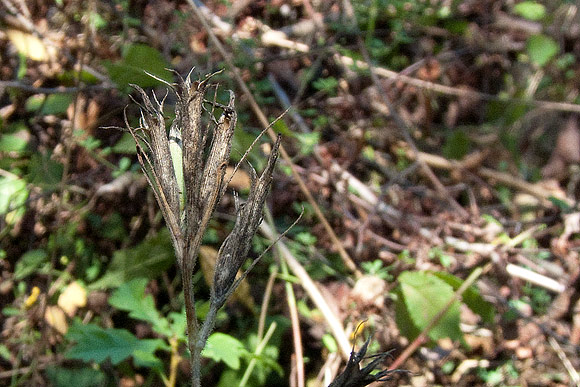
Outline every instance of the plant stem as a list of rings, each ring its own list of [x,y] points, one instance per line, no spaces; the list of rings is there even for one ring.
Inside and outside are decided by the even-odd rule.
[[[183,270],[182,276],[183,276],[182,280],[184,296],[187,323],[188,345],[191,357],[190,364],[192,375],[192,386],[199,387],[201,383],[201,367],[195,362],[196,340],[199,328],[195,308],[195,301],[194,297],[192,272],[188,270]]]

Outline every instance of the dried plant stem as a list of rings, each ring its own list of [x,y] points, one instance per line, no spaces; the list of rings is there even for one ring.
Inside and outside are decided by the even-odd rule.
[[[302,286],[313,302],[323,315],[338,345],[340,351],[344,359],[349,359],[351,348],[349,341],[341,322],[331,309],[326,300],[306,271],[281,240],[277,245],[282,257],[286,260],[290,269],[300,280]],[[260,225],[261,232],[272,241],[276,240],[275,232],[269,225],[264,222]]]

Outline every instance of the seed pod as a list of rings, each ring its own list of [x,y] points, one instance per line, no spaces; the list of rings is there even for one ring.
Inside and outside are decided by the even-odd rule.
[[[258,228],[262,220],[262,213],[264,204],[272,178],[272,175],[276,161],[278,157],[278,150],[280,143],[280,138],[279,136],[270,154],[267,166],[258,179],[253,181],[247,201],[237,209],[237,216],[233,229],[222,245],[218,253],[218,259],[215,270],[213,287],[212,292],[212,303],[216,304],[221,307],[229,294],[234,289],[231,289],[234,284],[236,274],[246,259],[251,245],[251,240]]]

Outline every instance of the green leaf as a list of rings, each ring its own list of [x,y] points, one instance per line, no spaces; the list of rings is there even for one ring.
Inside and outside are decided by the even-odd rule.
[[[26,182],[18,177],[13,175],[8,175],[6,176],[0,176],[0,215],[4,215],[10,212],[20,208],[24,209],[25,204],[29,193],[26,187]]]
[[[28,140],[23,136],[16,134],[5,134],[0,137],[0,152],[17,152],[19,153],[25,150],[28,144]]]
[[[29,174],[28,179],[31,183],[39,185],[53,186],[61,182],[63,170],[64,168],[62,164],[52,159],[50,154],[46,153],[38,154],[34,153],[31,157],[29,165]]]
[[[136,147],[135,142],[132,136],[128,133],[123,133],[122,137],[118,140],[116,144],[112,148],[113,153],[125,154],[136,154]]]
[[[208,339],[206,346],[202,352],[202,356],[212,359],[217,362],[223,361],[231,368],[237,370],[240,368],[240,359],[248,353],[241,342],[229,335],[220,332],[212,334]]]
[[[65,113],[73,100],[73,95],[69,94],[53,94],[46,96],[41,94],[29,97],[25,103],[25,109],[29,112],[37,112],[42,115],[56,115]]]
[[[313,151],[315,146],[319,143],[320,137],[320,132],[313,132],[311,133],[295,133],[293,137],[297,138],[300,143],[300,150],[301,154],[306,155],[310,155]]]
[[[128,311],[130,317],[148,322],[152,324],[154,330],[158,333],[165,336],[171,336],[172,332],[169,328],[169,324],[167,320],[163,318],[157,310],[152,295],[145,295],[145,290],[148,280],[144,278],[137,278],[125,283],[115,290],[109,300],[109,304],[120,310]]]
[[[141,356],[145,353],[153,354],[158,349],[165,349],[165,345],[161,339],[139,339],[124,329],[105,329],[93,324],[88,324],[84,325],[77,320],[75,320],[66,335],[66,338],[77,343],[66,353],[65,357],[72,359],[77,359],[89,362],[90,361],[100,363],[109,358],[115,366],[137,352]]]
[[[539,34],[530,37],[527,42],[527,50],[531,61],[541,67],[542,67],[558,54],[560,50],[559,44],[551,38],[545,35]]]
[[[473,284],[463,293],[462,298],[463,302],[475,313],[481,316],[483,321],[490,324],[494,322],[496,311],[492,304],[484,300],[477,288]],[[444,272],[429,272],[452,286],[455,292],[462,285],[463,281],[459,278],[451,274]]]
[[[155,278],[168,269],[175,261],[174,252],[167,228],[163,229],[155,236],[146,240],[133,248],[120,250],[114,253],[111,264],[109,266],[108,270],[102,278],[88,287],[91,289],[102,289],[106,288],[117,287],[135,278]]]
[[[87,367],[79,368],[68,368],[51,365],[46,368],[46,374],[51,386],[56,387],[67,387],[71,386],[80,387],[99,387],[104,386],[106,381],[104,373],[98,370]]]
[[[48,261],[48,257],[47,253],[43,250],[37,250],[29,251],[22,255],[16,264],[14,272],[14,277],[17,281],[25,278],[39,269],[42,265]]]
[[[422,272],[404,272],[399,275],[399,292],[409,317],[416,329],[413,331],[422,331],[448,302],[453,296],[453,288],[443,281],[430,273]],[[459,309],[459,304],[456,300],[448,311],[430,331],[429,336],[432,340],[436,340],[447,337],[453,340],[458,340],[462,339],[462,334],[459,327],[460,320]],[[402,326],[398,324],[403,333]],[[415,337],[409,337],[410,340]]]
[[[523,1],[523,2],[516,4],[513,9],[516,14],[526,19],[535,21],[540,20],[544,18],[546,14],[545,6],[537,2],[533,1]]]
[[[471,147],[471,143],[467,135],[464,130],[456,130],[451,133],[448,137],[443,147],[442,152],[445,157],[458,160],[464,157],[469,152]]]
[[[115,64],[105,60],[104,65],[107,69],[110,77],[118,86],[119,88],[127,90],[129,83],[136,84],[144,88],[156,86],[162,83],[144,72],[145,71],[158,77],[168,82],[172,82],[172,74],[167,70],[170,66],[159,51],[147,45],[141,44],[133,44],[126,47],[123,54],[123,59]]]

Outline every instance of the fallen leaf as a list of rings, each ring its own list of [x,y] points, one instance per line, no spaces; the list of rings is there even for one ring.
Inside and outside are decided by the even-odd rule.
[[[6,31],[7,36],[14,45],[18,51],[20,53],[32,60],[41,61],[48,61],[54,54],[53,50],[49,50],[39,38],[29,33],[14,29],[10,29]]]
[[[78,308],[86,306],[87,301],[87,297],[86,290],[80,286],[77,282],[73,282],[63,291],[59,297],[58,302],[58,306],[70,317],[74,316]]]
[[[68,329],[68,325],[66,319],[65,313],[61,308],[57,306],[51,305],[46,308],[45,316],[44,317],[47,324],[56,330],[63,335],[67,333]]]

